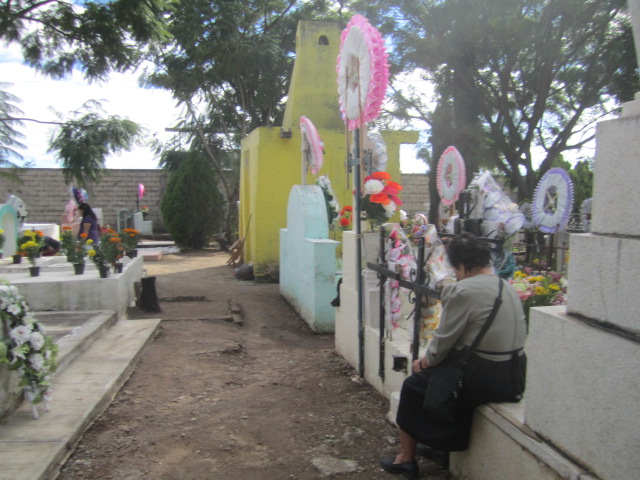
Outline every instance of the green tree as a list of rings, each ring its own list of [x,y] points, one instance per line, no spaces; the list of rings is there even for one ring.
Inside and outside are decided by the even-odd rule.
[[[217,230],[223,217],[222,210],[223,198],[216,187],[217,181],[216,176],[211,164],[205,156],[189,152],[174,155],[174,158],[182,157],[176,169],[170,177],[161,205],[163,221],[175,242],[180,246],[187,248],[199,249],[208,244],[212,236]]]
[[[17,150],[25,148],[24,144],[19,141],[25,136],[16,129],[22,126],[22,121],[14,119],[20,116],[22,112],[15,104],[21,100],[4,89],[10,87],[11,84],[4,82],[0,82],[0,167],[5,168],[16,168],[19,166],[14,162],[22,160],[22,156]]]
[[[98,182],[104,172],[106,155],[130,149],[141,139],[143,132],[140,126],[133,121],[115,116],[109,116],[103,117],[99,102],[89,101],[80,110],[73,112],[74,118],[64,122],[59,122],[58,131],[54,134],[49,147],[49,152],[55,152],[62,165],[65,181],[71,182],[75,179],[80,186],[86,186],[91,182]]]
[[[295,48],[295,36],[298,20],[331,16],[330,1],[318,0],[310,2],[252,0],[243,2],[195,0],[184,3],[168,17],[168,28],[172,38],[156,52],[155,68],[146,75],[145,84],[170,90],[175,98],[185,109],[185,117],[174,130],[178,136],[164,148],[170,152],[180,145],[189,145],[190,150],[205,154],[217,172],[220,185],[226,199],[226,236],[231,237],[231,220],[238,193],[240,140],[255,128],[277,124],[282,119]],[[162,163],[168,166],[169,155]]]
[[[84,1],[44,0],[7,0],[0,5],[0,40],[7,44],[17,43],[21,46],[25,62],[37,70],[54,78],[62,78],[79,68],[87,80],[105,80],[112,71],[120,72],[139,66],[154,45],[169,38],[164,21],[164,16],[178,4],[177,0],[106,0]],[[9,84],[0,84],[0,153],[0,165],[15,165],[10,161],[23,158],[16,150],[25,147],[20,141],[24,136],[17,130],[26,121],[59,125],[59,132],[51,145],[51,151],[57,151],[63,163],[66,179],[75,178],[82,184],[99,178],[104,168],[104,158],[107,153],[127,149],[140,137],[140,128],[132,121],[112,116],[105,118],[94,112],[77,117],[68,123],[64,121],[48,121],[19,117],[22,113],[14,105],[19,99],[4,90]]]
[[[552,164],[552,167],[559,167],[564,169],[569,173],[573,186],[574,197],[573,212],[579,214],[581,204],[585,199],[592,198],[593,194],[593,159],[583,159],[579,161],[572,166],[571,163],[566,161],[559,156]]]
[[[418,2],[391,2],[384,0],[355,3],[389,40],[393,74],[416,70],[435,84],[435,110],[417,90],[414,95],[405,95],[399,87],[393,98],[397,106],[395,113],[425,121],[432,127],[432,144],[440,146],[431,156],[436,162],[443,144],[459,144],[462,154],[472,167],[494,163],[509,179],[521,198],[529,198],[538,180],[551,166],[553,160],[564,152],[579,149],[594,138],[593,124],[599,119],[615,110],[615,101],[628,101],[639,87],[630,24],[624,0],[429,0]],[[542,152],[540,158],[533,158],[536,151]]]
[[[163,16],[177,4],[177,0],[103,0],[87,1],[53,0],[5,0],[0,7],[0,39],[6,43],[20,43],[27,64],[54,78],[63,78],[75,68],[80,68],[87,79],[104,79],[112,71],[124,71],[139,65],[143,59],[148,46],[168,38]]]

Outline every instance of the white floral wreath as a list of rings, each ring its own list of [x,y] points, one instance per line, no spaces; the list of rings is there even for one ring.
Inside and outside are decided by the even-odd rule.
[[[19,385],[23,387],[27,400],[31,401],[34,418],[39,418],[35,404],[44,402],[47,412],[51,394],[50,385],[51,375],[56,369],[57,346],[50,337],[46,335],[43,327],[29,312],[29,307],[26,301],[18,292],[15,286],[6,283],[0,285],[0,316],[2,323],[0,334],[0,365],[8,363],[9,370],[17,370],[20,377]]]
[[[317,177],[316,183],[323,191],[327,207],[329,228],[334,231],[335,225],[339,217],[340,208],[328,176],[323,176]]]

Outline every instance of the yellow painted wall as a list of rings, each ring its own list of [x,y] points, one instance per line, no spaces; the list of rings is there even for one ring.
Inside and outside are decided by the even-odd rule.
[[[269,266],[279,262],[279,230],[286,227],[287,203],[291,186],[302,183],[302,168],[301,135],[298,121],[301,115],[308,117],[315,125],[324,144],[325,152],[323,166],[318,175],[328,175],[340,206],[352,205],[353,184],[346,186],[345,163],[347,157],[345,131],[339,112],[335,65],[339,47],[340,30],[337,24],[322,22],[300,22],[297,34],[297,54],[282,127],[261,127],[251,132],[242,142],[239,234],[243,238],[246,232],[243,262],[253,262],[256,275],[264,274]],[[419,133],[408,131],[381,131],[386,144],[388,157],[387,170],[395,181],[400,182],[399,159],[399,148],[401,143],[417,143]],[[316,178],[308,172],[307,184],[314,183]],[[324,45],[318,40],[324,36],[330,45]],[[290,132],[288,139],[282,132]]]

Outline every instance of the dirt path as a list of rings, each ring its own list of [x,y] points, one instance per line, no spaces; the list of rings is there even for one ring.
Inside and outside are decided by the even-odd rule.
[[[165,256],[161,262],[145,264],[149,275],[157,277],[156,285],[162,313],[149,315],[132,308],[128,318],[163,318],[162,329],[140,361],[131,378],[102,417],[85,433],[78,447],[61,472],[59,479],[156,479],[171,480],[214,479],[246,480],[319,479],[331,476],[348,479],[395,479],[378,468],[378,457],[396,451],[396,430],[385,418],[389,402],[358,377],[355,371],[334,353],[333,336],[313,334],[279,294],[278,285],[243,282],[233,278],[233,269],[225,264],[228,255],[211,249],[198,252]],[[221,319],[229,315],[229,299],[240,304],[244,325],[238,326]],[[445,479],[446,473],[422,459],[423,478]]]

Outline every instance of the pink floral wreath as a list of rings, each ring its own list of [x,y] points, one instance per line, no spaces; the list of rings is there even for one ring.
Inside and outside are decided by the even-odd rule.
[[[354,15],[342,33],[341,40],[340,52],[337,58],[337,74],[338,90],[341,114],[349,130],[354,130],[377,118],[386,92],[389,76],[389,68],[383,40],[378,30],[371,26],[366,18],[360,15]]]
[[[302,148],[303,156],[307,148],[311,156],[308,159],[308,165],[303,167],[304,169],[308,167],[313,175],[317,175],[323,164],[323,153],[324,155],[323,143],[315,126],[306,116],[300,116],[300,125],[302,136]]]

